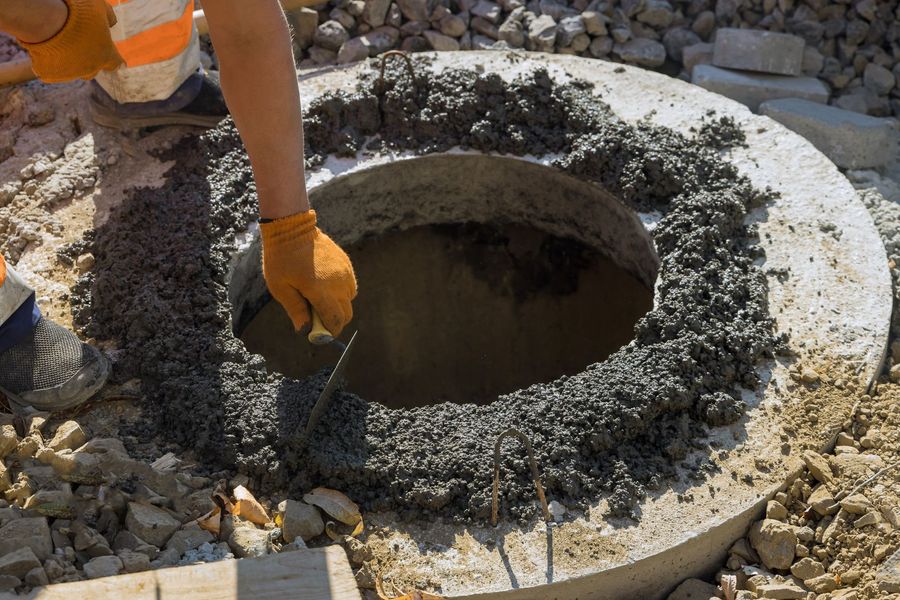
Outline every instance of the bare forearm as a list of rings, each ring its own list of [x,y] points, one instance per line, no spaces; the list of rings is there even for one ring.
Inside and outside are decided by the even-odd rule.
[[[260,206],[260,217],[277,218],[309,210],[305,184],[303,157],[303,138],[299,94],[289,29],[278,0],[204,0],[203,4],[210,29],[210,33],[220,64],[222,89],[253,166]]]
[[[62,29],[68,16],[68,6],[61,0],[0,0],[0,30],[8,33],[25,42],[38,43],[49,39]]]

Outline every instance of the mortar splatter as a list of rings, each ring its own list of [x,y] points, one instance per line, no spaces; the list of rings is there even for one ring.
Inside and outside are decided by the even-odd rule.
[[[710,147],[664,128],[623,123],[582,83],[555,84],[543,69],[507,84],[498,76],[457,69],[414,81],[404,69],[390,68],[383,87],[373,74],[362,78],[355,93],[329,93],[307,109],[306,122],[308,165],[315,166],[329,153],[352,154],[362,149],[406,149],[425,153],[457,146],[514,154],[561,153],[557,166],[579,177],[598,182],[631,206],[660,210],[664,215],[653,235],[662,262],[656,307],[637,324],[634,343],[581,373],[505,395],[489,406],[443,404],[410,410],[390,410],[350,394],[337,394],[310,447],[300,452],[292,446],[324,381],[321,376],[299,381],[265,373],[263,358],[250,355],[230,330],[226,278],[233,237],[257,215],[250,165],[231,122],[176,150],[177,165],[164,189],[136,191],[94,235],[95,270],[75,290],[76,318],[88,335],[117,343],[117,378],[141,377],[157,430],[214,464],[235,465],[270,488],[298,492],[317,484],[346,489],[369,510],[394,508],[414,514],[437,512],[448,518],[485,518],[489,512],[492,444],[498,433],[513,425],[532,437],[549,495],[573,506],[607,492],[613,515],[629,515],[646,490],[664,486],[692,447],[703,447],[703,425],[733,423],[744,411],[737,389],[757,387],[756,362],[771,355],[777,343],[767,311],[765,278],[752,264],[755,251],[743,221],[748,208],[766,200]],[[524,518],[533,514],[533,491],[519,450],[504,453],[506,479],[502,491],[507,513]],[[728,131],[715,138],[740,140],[739,132]],[[692,464],[699,472],[712,466]]]

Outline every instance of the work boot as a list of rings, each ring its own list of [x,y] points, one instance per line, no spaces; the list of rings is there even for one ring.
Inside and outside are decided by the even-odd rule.
[[[42,411],[59,411],[71,408],[84,402],[94,395],[105,384],[110,369],[108,361],[97,349],[81,342],[74,333],[42,317],[30,334],[16,345],[0,354],[0,390],[10,402],[20,409],[25,409],[29,406]]]
[[[99,125],[124,131],[150,127],[173,125],[185,125],[212,128],[228,115],[228,110],[221,90],[218,71],[206,71],[193,74],[168,100],[137,103],[118,103],[94,80],[92,94],[90,99],[93,119]]]

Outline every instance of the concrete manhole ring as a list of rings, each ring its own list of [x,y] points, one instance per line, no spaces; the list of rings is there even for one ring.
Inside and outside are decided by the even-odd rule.
[[[255,233],[240,230],[254,216],[249,171],[228,127],[210,133],[199,150],[184,151],[161,200],[160,190],[140,190],[94,233],[95,273],[79,286],[77,317],[91,335],[118,342],[122,376],[139,375],[176,441],[246,470],[272,489],[301,489],[315,482],[340,488],[381,512],[369,516],[381,574],[400,585],[437,585],[450,598],[504,591],[503,597],[651,598],[662,595],[682,578],[710,568],[770,495],[796,471],[803,448],[825,446],[873,377],[885,351],[891,289],[880,239],[849,182],[808,142],[731,101],[655,73],[573,57],[498,53],[460,53],[416,58],[416,85],[427,87],[454,68],[470,73],[476,94],[509,107],[508,115],[485,117],[470,128],[474,143],[518,157],[440,146],[441,133],[459,125],[434,114],[434,142],[417,153],[387,148],[341,157],[330,154],[307,173],[310,196],[325,229],[343,244],[388,231],[436,223],[522,221],[599,249],[649,285],[658,271],[651,237],[661,255],[655,308],[638,329],[671,351],[624,364],[642,375],[598,366],[553,384],[535,386],[487,406],[443,405],[396,412],[347,394],[338,397],[317,447],[302,457],[290,456],[290,441],[322,383],[321,376],[295,381],[268,375],[260,357],[250,356],[230,327],[262,297]],[[508,520],[495,530],[486,525],[492,439],[510,425],[532,435],[551,499],[565,500],[574,509],[558,527]],[[401,89],[374,123],[364,85],[376,86],[373,65],[361,64],[305,75],[300,90],[318,119],[307,126],[310,146],[354,150],[359,132],[338,130],[345,139],[326,133],[350,105],[363,126],[391,128],[405,100]],[[687,355],[658,310],[683,289],[703,292],[688,313],[733,319],[732,323],[684,323],[671,329],[698,327],[698,355]],[[697,148],[697,132],[711,112],[732,118],[746,137],[746,146],[732,146],[720,158]],[[531,491],[519,453],[510,447],[504,463],[507,479],[503,505],[525,520],[534,515]],[[567,138],[557,123],[524,125],[529,102],[557,106],[573,122],[602,123],[598,130]],[[622,415],[615,426],[600,413],[571,417],[618,384],[621,394],[611,397]],[[721,335],[721,372],[711,372],[701,336],[714,324]],[[632,157],[617,174],[593,171],[597,148]],[[493,182],[495,187],[476,201],[420,203],[425,182],[437,198],[462,197]],[[594,114],[590,102],[566,106],[566,92],[582,99],[598,94],[613,112]],[[789,356],[766,359],[776,340],[768,319],[788,337]],[[707,395],[709,423],[738,421],[706,431],[695,406],[699,393]],[[683,389],[663,375],[677,366],[699,380]],[[654,491],[635,466],[660,469],[668,475]],[[807,386],[795,382],[798,365],[818,371],[822,379]],[[496,106],[476,107],[461,89],[459,114],[480,114]],[[642,440],[666,455],[662,458],[622,449]],[[775,196],[753,208],[754,190],[771,189]],[[515,124],[502,136],[490,128],[494,118]],[[459,525],[435,516],[443,514],[475,518]],[[685,170],[682,187],[673,186],[674,164]],[[711,252],[705,265],[690,253],[700,246]],[[383,439],[403,456],[381,457]],[[403,69],[389,70],[387,81],[403,82]],[[743,310],[708,308],[742,300]],[[562,424],[556,434],[540,426],[550,419]],[[740,402],[722,396],[742,386]],[[565,195],[567,202],[547,201],[552,191]],[[144,264],[141,275],[128,268],[136,259]],[[416,510],[428,511],[429,522],[413,518]],[[758,243],[745,244],[748,231],[758,233]],[[640,521],[608,515],[631,511]],[[398,132],[406,140],[429,131]],[[693,273],[702,271],[708,279],[692,283]],[[723,247],[694,235],[699,229]],[[634,343],[618,355],[640,353]],[[614,183],[615,194],[595,184]],[[715,187],[690,189],[699,180]],[[668,410],[681,417],[659,421]],[[530,82],[510,88],[520,75]]]

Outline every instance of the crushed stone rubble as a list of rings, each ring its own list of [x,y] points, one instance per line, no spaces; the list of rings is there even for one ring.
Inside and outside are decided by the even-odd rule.
[[[170,453],[151,463],[130,457],[120,439],[92,437],[74,419],[51,425],[46,414],[36,414],[23,422],[0,412],[0,592],[27,592],[40,586],[241,557],[255,557],[307,547],[306,542],[319,545],[336,541],[358,548],[361,543],[354,537],[362,533],[361,516],[353,502],[335,490],[312,490],[315,506],[299,498],[283,498],[274,511],[268,509],[275,501],[260,503],[244,486],[246,478],[238,475],[227,482],[195,474]],[[326,493],[329,504],[314,499]]]

